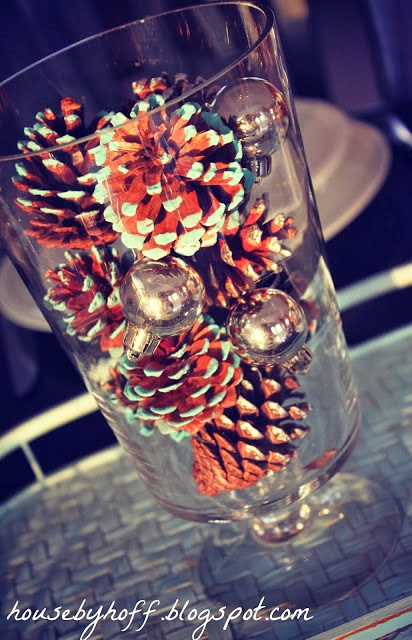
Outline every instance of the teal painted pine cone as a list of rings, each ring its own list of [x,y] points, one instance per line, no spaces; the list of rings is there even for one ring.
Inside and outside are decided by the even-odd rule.
[[[60,247],[76,249],[89,249],[94,245],[110,244],[116,240],[118,234],[104,218],[103,213],[104,207],[94,199],[93,192],[97,182],[95,173],[97,169],[90,151],[97,144],[95,139],[83,145],[76,144],[76,140],[100,130],[109,124],[109,115],[101,116],[87,126],[84,121],[82,104],[68,96],[60,101],[61,112],[56,113],[48,108],[37,114],[35,125],[25,128],[26,139],[18,144],[19,150],[25,153],[44,150],[44,154],[21,159],[16,165],[17,176],[13,178],[14,185],[20,193],[15,200],[16,205],[30,216],[27,234],[48,247]],[[64,145],[72,142],[73,144],[49,153],[48,148]]]
[[[208,304],[228,308],[246,292],[254,288],[258,280],[271,273],[276,274],[282,272],[282,261],[291,255],[284,242],[297,236],[298,231],[294,224],[294,218],[278,213],[268,221],[269,211],[264,196],[256,199],[243,221],[242,225],[237,228],[229,229],[223,228],[214,247],[200,250],[193,258],[193,264],[202,276],[205,284]]]
[[[123,347],[122,341],[125,325],[123,310],[120,302],[119,287],[124,274],[116,249],[108,247],[102,248],[92,247],[90,252],[65,252],[66,261],[54,269],[46,271],[46,279],[51,285],[45,298],[46,303],[62,317],[67,326],[66,332],[85,342],[96,342],[104,352]]]
[[[158,352],[151,356],[144,358],[136,364],[124,357],[119,365],[112,373],[111,379],[106,385],[115,404],[121,404],[127,406],[129,422],[135,419],[164,432],[170,430],[184,430],[194,434],[215,416],[219,416],[227,408],[235,405],[237,400],[236,388],[242,378],[242,371],[239,365],[240,360],[233,351],[224,330],[214,323],[213,319],[203,315],[183,337],[170,338],[162,343]],[[175,350],[170,349],[174,340]]]
[[[239,210],[253,182],[253,175],[241,166],[242,148],[230,128],[226,126],[218,115],[204,110],[196,103],[187,103],[169,115],[166,109],[158,109],[151,114],[151,110],[164,104],[162,96],[153,95],[136,104],[129,118],[118,112],[112,119],[111,124],[116,127],[103,133],[100,144],[94,151],[97,164],[103,168],[98,173],[100,183],[93,195],[101,203],[106,205],[105,218],[121,236],[123,244],[138,251],[140,256],[159,259],[173,251],[184,256],[192,256],[201,247],[214,245],[224,224],[230,228],[239,227]]]

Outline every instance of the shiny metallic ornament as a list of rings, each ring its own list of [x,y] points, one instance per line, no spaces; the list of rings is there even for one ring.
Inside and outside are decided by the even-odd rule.
[[[120,289],[120,298],[127,324],[123,340],[128,358],[136,361],[144,356],[153,354],[160,342],[161,337],[177,335],[189,329],[201,314],[204,301],[204,288],[200,277],[196,271],[182,260],[171,256],[160,260],[144,259],[134,264],[124,277]]]
[[[303,374],[308,372],[312,356],[311,352],[305,343],[308,329],[306,318],[300,305],[290,296],[279,290],[267,288],[262,288],[247,294],[244,299],[232,308],[227,319],[227,327],[234,349],[243,360],[251,364],[266,366],[280,365],[293,374]]]
[[[284,142],[288,132],[290,121],[288,106],[282,93],[270,83],[264,79],[251,77],[242,79],[236,82],[223,87],[217,94],[211,108],[227,121],[238,139],[242,144],[244,157],[248,163],[248,167],[256,177],[257,181],[270,174],[271,168],[271,156]]]

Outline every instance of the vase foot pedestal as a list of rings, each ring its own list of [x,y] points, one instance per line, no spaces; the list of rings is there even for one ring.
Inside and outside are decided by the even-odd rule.
[[[262,596],[267,609],[290,607],[314,610],[345,598],[369,580],[382,566],[390,555],[398,540],[401,523],[399,511],[395,501],[383,487],[359,476],[341,472],[302,503],[297,504],[277,515],[253,520],[251,529],[238,535],[236,539],[226,534],[221,537],[219,533],[205,545],[199,563],[198,576],[207,595],[214,600],[225,605],[247,609],[259,606]]]

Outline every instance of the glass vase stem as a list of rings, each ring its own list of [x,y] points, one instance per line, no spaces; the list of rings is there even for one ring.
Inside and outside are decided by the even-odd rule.
[[[252,521],[252,531],[255,538],[261,543],[270,544],[270,545],[285,542],[299,534],[311,521],[312,510],[308,503],[298,503],[277,511],[272,514],[263,516],[256,518]]]

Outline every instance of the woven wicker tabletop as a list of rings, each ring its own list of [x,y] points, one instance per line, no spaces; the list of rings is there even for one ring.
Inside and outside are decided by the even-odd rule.
[[[189,640],[195,625],[187,620],[162,621],[161,617],[178,598],[180,603],[190,600],[190,608],[218,610],[219,604],[208,599],[196,577],[196,560],[214,525],[198,525],[175,518],[158,507],[137,477],[134,469],[117,446],[83,461],[48,479],[44,486],[36,485],[25,491],[0,508],[0,579],[1,605],[0,640],[78,640],[87,624],[83,621],[18,621],[5,619],[18,599],[20,610],[61,607],[76,611],[84,599],[88,608],[108,607],[113,600],[118,608],[131,610],[140,598],[148,604],[158,598],[162,603],[142,630],[137,633],[138,617],[128,631],[121,632],[128,622],[100,620],[92,636],[93,640],[109,640],[123,638]],[[221,640],[237,639],[282,640],[306,639],[389,604],[411,594],[410,572],[412,556],[411,508],[407,495],[411,477],[412,433],[412,326],[362,345],[352,352],[352,359],[361,395],[364,415],[363,427],[359,442],[345,469],[367,476],[385,486],[398,501],[404,517],[400,540],[391,558],[372,580],[348,599],[315,612],[311,621],[290,620],[282,624],[259,621],[234,621],[224,631],[222,622],[210,622],[202,638]],[[397,637],[410,638],[407,630]]]

